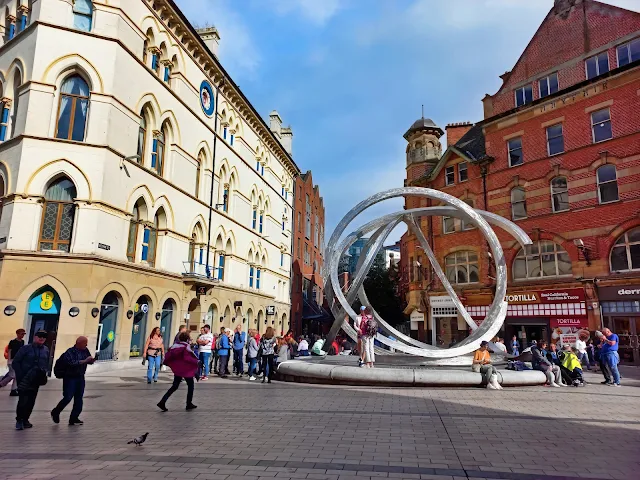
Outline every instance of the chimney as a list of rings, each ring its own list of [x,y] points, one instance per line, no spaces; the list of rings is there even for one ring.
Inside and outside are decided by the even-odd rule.
[[[447,147],[454,145],[470,130],[472,126],[471,122],[462,122],[456,123],[448,124],[445,128],[447,135]]]
[[[211,26],[197,29],[196,31],[204,41],[209,50],[218,58],[218,52],[220,37],[218,31],[215,27]]]
[[[282,120],[277,111],[273,110],[269,115],[270,121],[270,130],[280,139],[281,135],[282,125]]]
[[[290,126],[281,128],[281,143],[284,148],[291,157],[292,155],[292,139],[293,135],[292,130]]]

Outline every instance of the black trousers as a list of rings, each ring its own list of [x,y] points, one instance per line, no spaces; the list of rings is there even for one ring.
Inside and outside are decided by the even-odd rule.
[[[33,411],[38,393],[38,387],[34,390],[29,390],[27,391],[19,390],[19,398],[16,411],[16,421],[28,421],[32,412]]]
[[[275,368],[274,361],[274,354],[271,354],[267,355],[263,355],[262,357],[263,369],[264,374],[267,376],[269,381],[271,381],[272,380]],[[267,373],[268,370],[268,375]]]
[[[162,398],[160,403],[165,404],[171,395],[177,391],[183,378],[184,377],[176,376],[174,374],[174,379],[172,385]],[[194,377],[184,378],[184,379],[187,384],[187,405],[193,404],[192,403],[194,391]]]

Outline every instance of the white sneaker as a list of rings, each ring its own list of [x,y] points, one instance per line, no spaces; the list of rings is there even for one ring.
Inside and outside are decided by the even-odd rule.
[[[559,386],[563,387],[567,387],[570,385],[567,385],[561,382],[559,385]]]
[[[561,386],[556,383],[551,383],[550,385],[551,387],[555,387],[559,388]]]
[[[486,387],[488,389],[494,390],[497,388],[494,386],[490,383],[488,383]]]
[[[252,376],[250,376],[249,380],[251,381],[255,381],[256,379],[256,377]]]

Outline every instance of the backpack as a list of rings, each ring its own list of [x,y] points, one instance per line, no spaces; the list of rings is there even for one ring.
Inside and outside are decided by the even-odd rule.
[[[67,365],[65,361],[64,360],[64,356],[60,356],[55,362],[53,372],[56,378],[61,379],[63,379],[67,372]]]
[[[222,335],[218,335],[215,342],[215,348],[216,350],[220,350],[221,348]]]
[[[378,325],[376,320],[372,317],[368,317],[364,327],[364,332],[366,336],[371,337],[375,337],[377,333],[378,329]]]

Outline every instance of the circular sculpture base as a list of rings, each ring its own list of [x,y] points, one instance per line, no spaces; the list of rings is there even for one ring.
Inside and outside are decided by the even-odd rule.
[[[427,367],[413,366],[395,367],[391,366],[371,369],[333,363],[319,363],[303,360],[291,360],[280,364],[277,371],[281,380],[290,382],[324,384],[393,387],[482,387],[482,381],[481,374],[473,372],[467,369],[458,369],[450,367]],[[543,385],[546,381],[546,377],[542,372],[535,370],[521,371],[499,370],[499,383],[504,387],[511,387]]]

